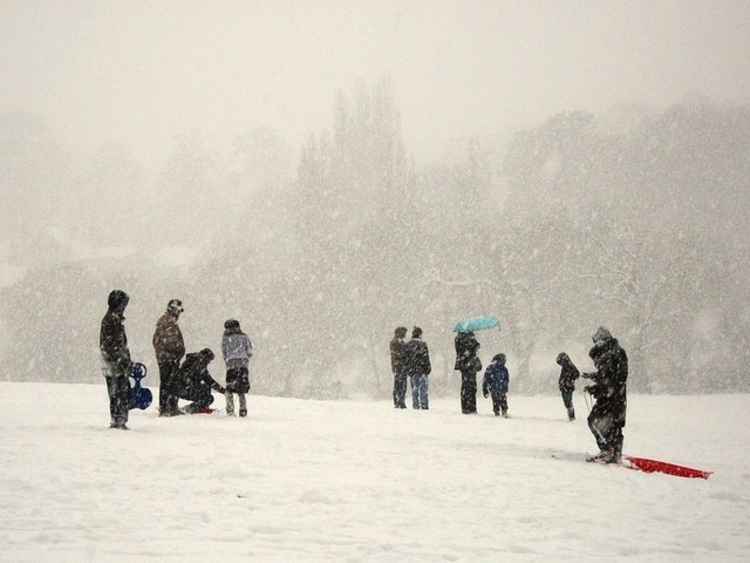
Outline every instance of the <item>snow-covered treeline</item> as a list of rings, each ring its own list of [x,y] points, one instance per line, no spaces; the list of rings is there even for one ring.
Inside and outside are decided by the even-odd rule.
[[[237,316],[256,343],[256,391],[300,396],[387,395],[390,388],[387,343],[396,325],[421,325],[435,362],[432,388],[437,394],[454,388],[451,328],[456,321],[479,313],[494,313],[502,320],[502,332],[481,336],[483,360],[502,350],[508,354],[514,391],[556,392],[555,355],[564,349],[585,369],[591,332],[601,323],[609,326],[631,356],[631,386],[642,391],[748,390],[750,239],[750,108],[691,101],[659,111],[625,106],[600,116],[577,111],[556,115],[532,129],[493,138],[456,140],[440,161],[417,165],[404,142],[396,97],[388,80],[336,95],[331,128],[311,135],[297,156],[279,131],[251,128],[224,154],[213,150],[195,134],[180,138],[161,170],[144,170],[122,146],[106,146],[88,162],[75,162],[37,119],[21,115],[1,115],[3,194],[12,204],[2,206],[4,288],[0,289],[0,353],[7,372],[16,379],[96,380],[98,324],[110,289],[119,286],[131,294],[127,325],[134,355],[154,364],[150,341],[155,320],[171,297],[181,297],[187,310],[181,321],[189,350],[218,345],[224,319]]]

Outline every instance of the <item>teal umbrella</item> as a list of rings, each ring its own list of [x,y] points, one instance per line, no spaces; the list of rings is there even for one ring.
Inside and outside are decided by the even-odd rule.
[[[486,315],[457,323],[453,329],[454,332],[471,332],[495,328],[500,328],[499,322],[495,316]]]

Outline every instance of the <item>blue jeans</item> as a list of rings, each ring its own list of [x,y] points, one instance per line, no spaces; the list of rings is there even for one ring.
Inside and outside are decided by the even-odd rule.
[[[421,374],[415,374],[410,377],[411,380],[412,396],[413,409],[429,409],[428,398],[428,376]]]

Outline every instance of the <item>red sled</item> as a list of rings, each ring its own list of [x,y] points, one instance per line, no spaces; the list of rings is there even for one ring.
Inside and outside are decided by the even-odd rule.
[[[669,463],[661,461],[637,457],[625,456],[622,458],[629,463],[630,467],[647,473],[657,472],[687,478],[697,478],[708,479],[713,472],[696,469]]]

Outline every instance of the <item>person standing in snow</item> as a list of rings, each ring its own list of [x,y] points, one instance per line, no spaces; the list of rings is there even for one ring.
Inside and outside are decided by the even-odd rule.
[[[404,363],[406,374],[411,381],[412,397],[412,404],[414,409],[423,409],[427,410],[429,408],[428,395],[429,388],[428,377],[431,372],[431,365],[428,347],[426,343],[421,339],[422,333],[422,328],[415,326],[412,331],[412,339],[404,345]]]
[[[234,405],[233,394],[237,393],[239,397],[239,416],[244,418],[247,414],[246,395],[250,390],[249,375],[249,360],[253,353],[253,346],[248,336],[241,330],[239,321],[231,318],[224,323],[225,330],[222,341],[222,352],[226,367],[226,407],[227,415],[234,416]]]
[[[580,372],[566,353],[562,352],[556,357],[556,363],[561,366],[561,370],[559,378],[559,387],[564,405],[567,411],[569,421],[575,421],[575,413],[572,400],[573,393],[575,389],[575,380],[579,377]]]
[[[152,341],[158,363],[160,380],[159,389],[159,416],[170,416],[182,414],[177,407],[178,399],[174,390],[176,376],[180,366],[180,362],[185,353],[184,340],[178,324],[179,316],[184,310],[180,299],[171,299],[167,306],[166,312],[158,319]]]
[[[509,373],[506,367],[506,356],[502,352],[494,356],[492,361],[486,369],[483,380],[483,395],[486,399],[490,393],[491,394],[493,406],[493,411],[496,417],[501,413],[504,418],[508,418],[508,409],[507,396],[509,385]]]
[[[622,430],[625,425],[626,415],[626,385],[628,374],[628,361],[626,353],[606,327],[599,327],[592,338],[594,344],[589,353],[596,369],[595,373],[584,373],[582,377],[594,380],[594,384],[586,386],[585,390],[593,395],[596,401],[588,418],[588,423],[600,450],[600,454],[590,457],[589,461],[604,463],[620,463],[622,454],[623,438]]]
[[[210,374],[207,368],[209,363],[215,358],[214,353],[208,347],[199,352],[187,354],[184,361],[177,374],[175,390],[177,397],[192,402],[184,408],[184,412],[188,414],[207,412],[214,399],[210,390],[214,390],[223,395],[226,391]]]
[[[460,371],[462,377],[461,392],[460,396],[461,400],[461,409],[463,414],[475,414],[477,410],[476,402],[477,384],[476,374],[482,369],[482,364],[477,354],[480,345],[473,332],[459,332],[455,339],[456,361],[453,369]]]
[[[404,355],[405,337],[408,330],[404,327],[397,327],[394,332],[394,336],[390,343],[390,351],[391,367],[394,380],[393,389],[393,398],[394,408],[406,409],[405,398],[407,383],[407,377],[404,365]]]
[[[110,427],[127,430],[130,385],[128,378],[132,363],[125,329],[123,324],[125,319],[124,312],[130,298],[124,291],[117,289],[110,292],[108,299],[108,310],[101,322],[100,333],[100,349],[102,364],[102,371],[107,387],[111,420]]]

